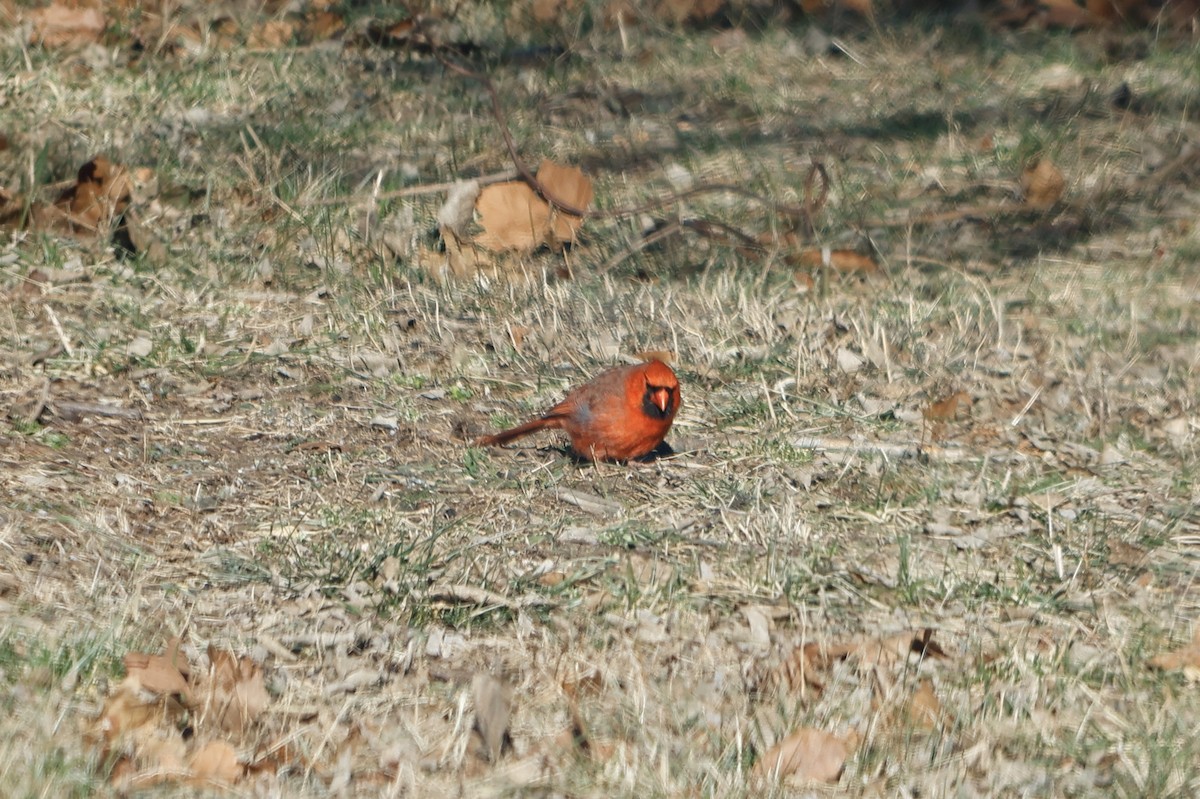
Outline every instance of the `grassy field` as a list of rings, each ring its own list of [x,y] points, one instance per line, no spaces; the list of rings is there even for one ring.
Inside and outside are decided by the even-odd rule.
[[[583,796],[1188,797],[1200,794],[1200,703],[1195,668],[1152,668],[1150,659],[1187,645],[1200,622],[1200,269],[1200,45],[1170,31],[1008,32],[960,18],[847,28],[831,41],[801,20],[720,31],[642,25],[530,28],[488,5],[437,26],[438,36],[474,45],[464,60],[494,81],[504,120],[493,115],[485,87],[447,69],[423,48],[363,35],[360,20],[336,38],[279,47],[119,38],[73,51],[29,46],[22,29],[0,37],[0,188],[48,201],[95,154],[134,169],[139,250],[11,226],[0,237],[0,730],[0,795],[84,796],[116,790],[88,731],[123,675],[127,652],[161,652],[174,636],[197,671],[211,644],[260,665],[270,704],[232,743],[242,764],[264,764],[230,790],[262,796]],[[445,279],[436,219],[448,182],[511,170],[501,120],[524,160],[577,164],[593,180],[600,210],[658,203],[641,214],[588,218],[575,248],[506,259],[472,278]],[[579,465],[550,434],[499,450],[471,447],[473,436],[530,416],[597,371],[646,351],[674,352],[684,406],[668,439],[676,454],[647,463]],[[840,778],[763,780],[765,752],[802,727],[835,735],[849,750]],[[1037,158],[1062,170],[1064,193],[1045,210],[1021,205],[1019,175]],[[830,194],[807,232],[769,203],[800,205],[811,163],[827,168]],[[878,269],[850,273],[820,266],[822,248],[865,255]],[[729,193],[672,194],[702,183],[735,183],[771,203]],[[169,719],[160,727],[191,745],[218,732]],[[497,760],[479,753],[508,732]],[[168,779],[154,793],[193,792]]]

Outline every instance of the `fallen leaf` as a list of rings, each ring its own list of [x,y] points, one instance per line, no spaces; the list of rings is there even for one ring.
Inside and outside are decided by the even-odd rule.
[[[916,726],[932,730],[939,722],[942,714],[942,705],[934,690],[932,679],[927,678],[922,680],[906,707],[906,713],[910,721]]]
[[[226,785],[233,785],[245,774],[245,768],[238,760],[236,752],[229,743],[219,740],[212,740],[195,751],[188,762],[192,775],[190,783],[218,783]]]
[[[805,248],[789,258],[789,262],[794,265],[814,267],[828,267],[847,274],[875,275],[881,271],[879,266],[873,258],[848,249],[833,250],[826,248]]]
[[[709,39],[709,46],[718,54],[734,53],[742,51],[751,44],[750,37],[742,27],[734,27],[719,32]]]
[[[132,186],[128,172],[124,167],[113,163],[101,154],[83,165],[78,171],[76,182],[62,192],[52,205],[36,203],[31,207],[31,225],[34,230],[87,237],[105,233],[129,206]]]
[[[1044,28],[1062,28],[1073,29],[1094,26],[1099,20],[1087,9],[1076,5],[1074,0],[1040,0],[1042,7],[1042,12],[1037,18]]]
[[[186,701],[190,691],[187,679],[190,673],[190,666],[180,651],[181,639],[175,637],[168,645],[166,651],[158,656],[133,652],[125,654],[123,662],[128,676],[136,678],[144,689],[153,693],[166,696],[179,695]]]
[[[740,610],[747,620],[748,630],[748,642],[764,651],[770,647],[771,640],[770,633],[772,624],[769,614],[769,610],[761,606],[743,606]]]
[[[250,48],[275,50],[290,45],[296,33],[296,24],[289,20],[268,20],[253,27],[247,38],[247,44]]]
[[[567,579],[568,575],[561,571],[551,571],[543,574],[537,578],[537,582],[544,587],[554,587],[559,585]]]
[[[1096,18],[1108,22],[1128,19],[1128,12],[1143,0],[1087,0],[1085,9]]]
[[[1200,624],[1197,623],[1192,641],[1179,649],[1158,655],[1148,660],[1148,665],[1154,668],[1170,671],[1181,671],[1189,682],[1200,682]]]
[[[1108,544],[1108,564],[1113,565],[1118,565],[1130,567],[1140,567],[1146,563],[1148,551],[1142,547],[1117,540],[1109,539]]]
[[[530,7],[531,16],[537,23],[545,25],[561,24],[564,12],[575,12],[578,4],[577,0],[533,0]]]
[[[813,728],[802,728],[789,735],[766,752],[755,764],[751,771],[751,779],[776,781],[791,777],[832,783],[837,781],[852,750],[849,740]]]
[[[153,350],[153,341],[145,336],[138,336],[126,345],[126,354],[132,358],[145,358],[149,356]]]
[[[526,336],[533,331],[528,326],[516,325],[509,325],[509,335],[515,351],[520,351]]]
[[[474,238],[475,243],[493,252],[512,251],[522,254],[529,254],[544,242],[549,227],[550,207],[523,181],[509,181],[489,185],[481,190],[475,205],[483,232]]]
[[[790,655],[785,658],[782,663],[766,672],[755,688],[759,692],[775,688],[790,691],[800,692],[802,696],[810,690],[817,696],[824,691],[824,683],[820,677],[820,673],[829,662],[823,658],[820,645],[812,642],[794,648]]]
[[[566,695],[573,700],[582,695],[595,695],[599,693],[604,684],[603,676],[597,668],[590,667],[584,670],[577,670],[573,675],[562,678],[561,687]]]
[[[669,365],[676,363],[676,355],[673,351],[661,350],[649,350],[637,352],[633,355],[641,362],[659,361]]]
[[[445,258],[436,262],[435,276],[441,278],[447,275],[461,279],[470,277],[480,272],[489,273],[495,271],[496,264],[489,252],[468,239],[463,239],[448,227],[440,230],[445,249]]]
[[[858,372],[863,366],[865,362],[863,358],[846,347],[839,347],[836,353],[836,357],[838,366],[842,371],[848,374],[852,374]]]
[[[386,47],[403,47],[411,44],[412,34],[416,27],[416,20],[411,17],[395,23],[380,21],[372,21],[367,28],[365,35],[366,40],[375,45]]]
[[[1057,166],[1046,157],[1033,160],[1022,172],[1020,182],[1025,205],[1036,210],[1046,210],[1053,206],[1062,196],[1065,185],[1064,176]]]
[[[248,727],[267,707],[269,700],[261,667],[247,656],[238,657],[227,651],[218,649],[210,645],[208,652],[211,667],[195,690],[195,701],[191,704],[204,721],[215,723],[220,729],[238,734],[244,734]]]
[[[527,255],[545,244],[555,248],[576,240],[583,218],[552,205],[541,197],[525,181],[507,181],[489,185],[481,190],[475,202],[475,208],[483,231],[474,239],[475,244],[494,252],[509,251]],[[562,166],[545,159],[538,169],[537,180],[552,200],[582,211],[590,204],[594,191],[590,181],[578,168]],[[449,197],[443,211],[450,205]]]
[[[677,24],[685,22],[695,22],[709,19],[714,16],[723,4],[723,0],[660,0],[657,7],[657,14],[660,19]]]
[[[474,675],[472,682],[472,692],[475,709],[475,729],[482,740],[485,754],[490,763],[496,763],[504,750],[512,745],[509,728],[511,691],[498,680],[490,674],[481,672]]]
[[[922,410],[922,414],[927,421],[949,421],[956,418],[960,407],[970,408],[971,404],[971,397],[966,391],[958,391],[939,401],[931,403],[928,407]]]
[[[564,204],[579,210],[585,210],[592,201],[594,194],[592,183],[578,168],[559,165],[545,158],[539,166],[537,179],[551,201]],[[551,211],[550,227],[548,233],[548,243],[556,247],[566,243],[574,243],[583,220],[580,216],[571,214],[560,208],[554,206]]]
[[[456,234],[459,239],[469,238],[469,227],[473,219],[474,210],[481,191],[480,182],[473,180],[456,182],[448,191],[446,199],[438,210],[436,218],[440,229],[448,228]]]
[[[0,188],[0,228],[14,229],[20,226],[24,221],[26,213],[27,203],[22,195]]]
[[[78,48],[98,41],[106,26],[106,20],[101,8],[81,7],[58,2],[54,2],[45,7],[28,11],[28,18],[32,24],[29,40],[31,44],[38,44],[48,48]]]
[[[161,704],[159,697],[142,689],[137,677],[126,677],[107,698],[88,735],[97,744],[111,744],[123,735],[146,725],[159,716]]]
[[[130,762],[130,771],[114,769],[109,779],[114,786],[140,790],[189,776],[190,771],[185,764],[187,746],[182,736],[175,730],[158,730],[153,734],[138,741],[134,758]]]
[[[341,15],[328,10],[310,10],[305,19],[305,38],[310,41],[318,41],[332,38],[345,29],[346,25],[345,21]]]
[[[138,759],[144,764],[158,770],[182,772],[187,749],[187,745],[181,734],[174,730],[170,730],[167,734],[158,734],[141,742],[138,748]]]
[[[589,731],[573,695],[569,694],[571,700],[569,704],[570,726],[556,736],[556,744],[562,749],[576,749],[585,753],[589,751],[591,744]]]
[[[844,644],[825,647],[818,650],[822,665],[826,666],[833,661],[853,658],[863,667],[873,667],[877,665],[889,666],[898,664],[914,654],[922,658],[926,657],[943,659],[949,657],[944,651],[932,638],[933,629],[926,628],[920,631],[909,631],[882,638],[871,638]]]

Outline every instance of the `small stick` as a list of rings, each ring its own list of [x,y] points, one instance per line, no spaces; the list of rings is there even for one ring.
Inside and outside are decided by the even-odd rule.
[[[53,326],[64,349],[69,357],[74,358],[73,350],[64,330],[52,308],[45,304],[44,308]]]

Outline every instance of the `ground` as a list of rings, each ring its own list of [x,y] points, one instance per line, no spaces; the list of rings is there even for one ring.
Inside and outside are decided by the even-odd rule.
[[[286,751],[235,788],[254,795],[746,796],[768,791],[864,796],[1190,796],[1200,792],[1200,702],[1193,671],[1154,659],[1191,641],[1200,605],[1198,161],[1200,50],[1189,35],[1165,31],[1013,32],[954,17],[874,26],[842,20],[832,39],[802,18],[727,29],[586,25],[515,30],[500,12],[468,11],[437,34],[474,47],[459,58],[493,81],[502,111],[493,113],[485,85],[446,68],[427,48],[351,34],[301,45],[40,48],[17,29],[2,36],[0,188],[50,200],[96,154],[135,170],[136,253],[98,237],[10,225],[0,240],[0,465],[0,780],[20,796],[87,795],[113,787],[90,729],[125,673],[128,652],[162,652],[175,636],[196,670],[216,645],[262,670],[270,705],[232,742],[243,765]],[[502,125],[524,160],[577,164],[594,183],[598,209],[652,206],[637,214],[587,218],[575,247],[502,257],[477,274],[448,277],[436,219],[449,182],[511,170]],[[579,464],[552,433],[486,451],[472,437],[533,415],[594,373],[652,350],[672,353],[684,402],[668,440],[674,454],[632,464]],[[763,777],[770,747],[802,727],[836,735],[849,752],[830,780]],[[1064,175],[1064,189],[1039,207],[1020,192],[1022,169],[1046,161]],[[827,170],[829,195],[807,224],[777,207],[802,205],[812,163]],[[767,202],[721,191],[669,198],[701,183],[736,183]],[[856,252],[857,271],[824,264]]]

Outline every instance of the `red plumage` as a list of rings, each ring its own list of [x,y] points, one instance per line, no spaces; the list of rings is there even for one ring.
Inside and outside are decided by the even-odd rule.
[[[479,438],[475,443],[486,446],[501,445],[543,429],[562,429],[568,434],[573,452],[585,460],[623,461],[643,456],[654,450],[664,439],[680,406],[681,398],[678,380],[672,369],[660,360],[611,368],[570,392],[565,399],[539,418],[502,432]]]

